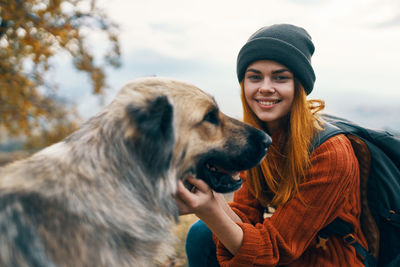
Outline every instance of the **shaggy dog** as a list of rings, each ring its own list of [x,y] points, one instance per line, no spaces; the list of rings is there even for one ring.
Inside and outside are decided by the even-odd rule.
[[[169,229],[177,218],[177,208],[173,197],[176,191],[177,181],[191,175],[204,180],[217,192],[233,191],[241,185],[237,172],[255,166],[262,159],[271,140],[265,133],[222,114],[211,96],[189,84],[163,78],[145,78],[130,83],[123,87],[112,103],[64,140],[41,151],[28,158],[8,165],[0,169],[0,266],[151,266],[163,243],[168,243],[171,236]]]

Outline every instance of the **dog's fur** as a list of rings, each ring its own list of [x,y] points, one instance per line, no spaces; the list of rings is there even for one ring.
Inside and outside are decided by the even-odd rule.
[[[41,151],[26,159],[8,165],[0,169],[0,266],[150,266],[162,243],[169,242],[170,227],[178,215],[173,196],[176,191],[177,181],[192,174],[207,181],[210,176],[215,180],[221,179],[227,185],[235,180],[229,176],[234,172],[257,165],[264,155],[270,139],[262,132],[226,116],[219,111],[212,97],[192,85],[163,78],[145,78],[127,84],[108,107],[82,125],[80,129],[64,140]],[[217,168],[210,170],[205,167],[211,165]]]

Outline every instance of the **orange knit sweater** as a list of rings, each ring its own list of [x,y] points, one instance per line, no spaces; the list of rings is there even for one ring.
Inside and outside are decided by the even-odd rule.
[[[360,213],[359,172],[358,162],[355,156],[349,140],[343,135],[337,135],[326,141],[312,153],[311,158],[312,167],[308,173],[308,180],[301,184],[299,190],[302,200],[297,195],[287,202],[278,207],[272,217],[263,219],[263,211],[265,210],[249,191],[245,179],[242,188],[235,193],[231,206],[244,223],[238,223],[244,233],[244,238],[240,249],[234,257],[215,237],[217,248],[217,256],[221,266],[275,266],[279,265],[288,266],[305,266],[309,267],[320,266],[363,266],[353,247],[347,244],[340,238],[332,236],[328,240],[326,249],[316,248],[318,231],[338,217],[352,223],[355,230],[356,237],[362,245],[366,246],[365,238],[361,231],[359,219]],[[273,145],[282,146],[279,136],[273,136]]]

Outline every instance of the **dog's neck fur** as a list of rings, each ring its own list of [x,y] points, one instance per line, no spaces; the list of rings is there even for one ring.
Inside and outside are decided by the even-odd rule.
[[[7,188],[24,192],[37,190],[41,194],[46,191],[47,196],[56,200],[62,195],[67,195],[70,203],[65,203],[69,211],[92,220],[97,224],[101,224],[125,231],[130,235],[140,239],[156,240],[165,238],[165,229],[159,225],[171,224],[174,220],[172,214],[177,214],[177,209],[172,196],[176,189],[176,185],[170,183],[171,177],[160,179],[157,184],[152,185],[147,181],[144,171],[129,162],[128,153],[126,162],[115,162],[112,156],[112,152],[106,147],[99,147],[88,143],[82,147],[82,142],[75,144],[73,141],[69,143],[60,142],[45,149],[25,160],[33,168],[28,168],[29,172],[53,173],[53,177],[43,177],[34,180],[30,177],[40,177],[40,175],[31,173],[24,173],[24,168],[19,169],[19,162],[10,165],[18,175],[11,175],[13,180],[3,177],[0,183],[3,190]],[[64,167],[69,169],[72,178],[61,180]],[[135,188],[130,180],[145,181],[141,184],[135,183]],[[160,196],[158,192],[171,192]],[[144,225],[144,227],[131,227],[134,225]],[[173,176],[173,173],[166,173],[165,176]],[[125,168],[120,168],[120,164],[125,164]],[[130,177],[134,174],[141,177]],[[150,227],[153,231],[145,231]],[[102,166],[101,162],[108,163]],[[40,166],[35,162],[41,162]],[[80,144],[79,148],[74,146]],[[120,171],[124,169],[124,174]]]

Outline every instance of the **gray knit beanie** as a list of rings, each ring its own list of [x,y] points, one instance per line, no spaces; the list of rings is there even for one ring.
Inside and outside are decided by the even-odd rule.
[[[267,26],[260,29],[253,34],[239,52],[237,60],[237,74],[239,82],[243,80],[247,67],[252,63],[259,60],[270,60],[275,61],[288,67],[293,73],[295,77],[299,79],[305,90],[307,95],[311,93],[315,80],[315,75],[311,63],[311,57],[314,52],[314,46],[310,36],[305,29],[289,24],[274,24],[276,25]]]

